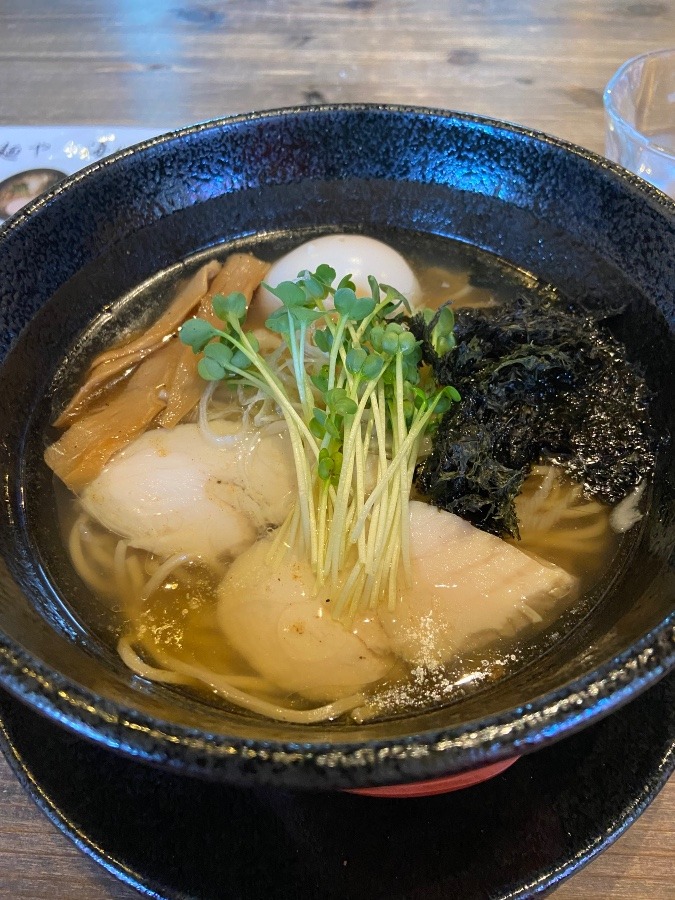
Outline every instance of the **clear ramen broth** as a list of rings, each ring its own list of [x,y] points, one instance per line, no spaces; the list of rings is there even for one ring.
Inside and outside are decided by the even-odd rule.
[[[87,628],[116,650],[136,675],[227,709],[231,704],[277,719],[310,723],[336,719],[359,722],[378,717],[388,718],[458,701],[525,667],[567,636],[602,598],[613,576],[621,543],[631,540],[631,533],[621,534],[613,527],[612,507],[584,495],[583,489],[551,461],[541,460],[530,472],[516,501],[521,539],[507,538],[506,543],[546,566],[555,566],[572,576],[576,587],[551,603],[519,607],[517,621],[513,616],[492,628],[484,628],[444,661],[405,658],[394,651],[386,674],[338,696],[293,690],[263,674],[225,635],[219,616],[219,593],[230,562],[204,560],[194,553],[159,553],[140,548],[133,539],[107,528],[94,518],[78,496],[54,478],[61,535],[72,564],[91,593],[91,603],[72,612]],[[420,306],[434,309],[449,299],[455,307],[491,309],[522,295],[556,299],[554,288],[484,252],[446,239],[389,233],[385,238],[409,263],[421,288]],[[120,323],[114,345],[136,337],[164,311],[152,301],[135,323],[129,310],[145,310],[143,287],[134,293],[132,307],[123,298],[113,316]],[[296,235],[292,241],[267,238],[236,249],[273,262],[304,240]],[[210,401],[221,422],[231,423],[242,416],[233,409],[239,395],[219,386]],[[185,269],[168,273],[159,292],[164,299],[173,296],[185,279]],[[213,259],[222,262],[228,255],[218,248],[189,262],[189,273]],[[256,537],[273,541],[279,525],[258,524]],[[191,410],[181,424],[198,422],[199,410]],[[109,388],[107,402],[121,389],[122,382]],[[498,595],[501,583],[495,573],[492,591]],[[290,564],[275,557],[271,567]],[[157,297],[157,282],[147,296]]]

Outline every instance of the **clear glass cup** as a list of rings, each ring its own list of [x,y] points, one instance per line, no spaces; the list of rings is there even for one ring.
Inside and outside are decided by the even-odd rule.
[[[608,84],[604,94],[606,126],[606,156],[640,176],[675,199],[675,48],[648,53],[629,60],[620,67]]]

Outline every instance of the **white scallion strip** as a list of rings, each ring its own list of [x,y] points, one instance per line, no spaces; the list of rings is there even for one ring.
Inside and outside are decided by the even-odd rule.
[[[198,422],[201,434],[208,441],[216,446],[233,446],[240,442],[245,435],[245,431],[242,428],[239,433],[229,434],[218,434],[214,432],[209,423],[210,419],[208,413],[210,403],[216,388],[218,387],[218,382],[211,382],[203,392],[199,402],[199,407]]]

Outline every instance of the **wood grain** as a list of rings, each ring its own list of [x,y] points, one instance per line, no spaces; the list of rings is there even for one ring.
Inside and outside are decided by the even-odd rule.
[[[327,0],[234,0],[165,3],[160,0],[4,0],[0,8],[0,124],[110,123],[171,127],[240,111],[319,102],[391,102],[458,109],[505,119],[539,129],[603,152],[602,90],[620,62],[643,51],[675,44],[675,2],[588,0]],[[138,894],[116,882],[84,857],[35,809],[0,759],[0,897],[33,900],[128,900]],[[668,900],[675,897],[675,783],[670,784],[643,817],[610,849],[557,891],[559,900]]]
[[[170,4],[157,0],[140,3],[72,0],[5,0],[0,11],[0,123],[104,123],[173,126],[240,111],[316,102],[392,102],[454,108],[519,122],[568,138],[598,151],[603,147],[602,90],[621,61],[637,53],[675,42],[675,5],[669,2],[642,2],[563,0],[554,4],[527,0],[324,0],[282,0]]]

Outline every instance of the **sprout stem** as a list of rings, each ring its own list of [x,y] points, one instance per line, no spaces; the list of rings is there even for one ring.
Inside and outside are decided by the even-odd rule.
[[[287,549],[299,545],[313,568],[317,592],[329,582],[333,598],[332,616],[350,619],[384,600],[392,609],[397,597],[399,570],[410,579],[409,496],[421,439],[431,418],[459,397],[454,389],[437,387],[430,369],[420,369],[422,354],[402,315],[387,319],[405,299],[397,291],[370,278],[371,297],[357,297],[347,277],[334,287],[335,271],[320,265],[315,273],[303,272],[295,282],[284,282],[271,290],[283,304],[268,320],[267,326],[281,334],[286,345],[285,358],[276,350],[266,358],[261,355],[256,337],[241,327],[247,312],[242,294],[214,297],[214,310],[226,327],[219,329],[204,320],[192,319],[181,331],[181,339],[206,358],[198,364],[205,377],[214,381],[221,377],[255,389],[262,401],[276,404],[288,428],[297,480],[298,496],[292,510],[278,532],[269,558],[276,563]],[[451,343],[452,317],[437,316],[435,338]],[[378,483],[367,497],[366,474],[373,440]],[[284,380],[291,370],[298,394],[290,397]],[[325,299],[334,294],[335,309],[327,309]],[[320,320],[324,330],[314,330]]]

